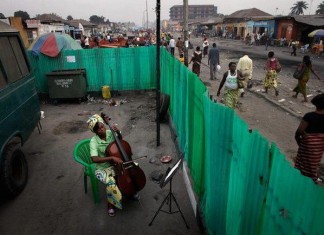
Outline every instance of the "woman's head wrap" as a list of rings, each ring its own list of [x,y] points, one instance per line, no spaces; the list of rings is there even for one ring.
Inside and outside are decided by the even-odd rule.
[[[320,94],[316,96],[311,100],[312,104],[314,104],[315,105],[317,109],[324,110],[324,93]]]
[[[94,128],[95,126],[98,122],[103,123],[104,123],[103,119],[97,114],[94,114],[92,117],[91,116],[87,122],[89,129],[93,132],[94,132]]]

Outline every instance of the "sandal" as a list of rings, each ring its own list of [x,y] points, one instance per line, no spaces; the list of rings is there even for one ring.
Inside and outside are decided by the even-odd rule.
[[[108,214],[110,217],[114,217],[115,215],[115,210],[111,208],[109,209],[108,210]]]

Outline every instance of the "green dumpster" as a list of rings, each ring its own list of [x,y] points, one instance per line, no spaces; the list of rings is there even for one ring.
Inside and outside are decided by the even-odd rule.
[[[56,70],[46,74],[48,86],[49,93],[49,97],[52,99],[76,98],[80,99],[86,96],[87,92],[87,84],[86,73],[85,69],[72,69],[68,70]]]

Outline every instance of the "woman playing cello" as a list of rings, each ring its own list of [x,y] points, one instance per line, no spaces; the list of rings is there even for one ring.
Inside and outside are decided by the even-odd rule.
[[[118,187],[116,179],[116,174],[114,169],[114,165],[120,165],[124,162],[122,159],[115,156],[106,155],[106,150],[109,145],[115,141],[115,134],[112,132],[118,132],[118,130],[115,126],[111,128],[114,130],[107,130],[103,119],[97,114],[95,114],[87,121],[89,129],[96,134],[90,141],[90,154],[93,162],[96,163],[95,174],[98,180],[106,185],[107,202],[108,208],[108,212],[109,216],[115,216],[115,208],[122,209],[121,198],[122,200],[122,195]],[[135,193],[133,197],[138,200],[139,198],[138,193]]]

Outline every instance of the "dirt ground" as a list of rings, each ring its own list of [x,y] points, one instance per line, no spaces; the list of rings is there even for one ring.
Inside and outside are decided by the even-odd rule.
[[[169,127],[166,123],[161,125],[161,145],[156,148],[155,97],[155,92],[139,92],[137,93],[124,93],[114,99],[118,102],[126,102],[119,106],[110,106],[101,99],[97,99],[79,104],[69,102],[61,103],[57,106],[50,104],[43,104],[41,108],[45,113],[45,118],[41,121],[43,129],[40,135],[36,129],[24,147],[29,167],[29,180],[27,186],[20,196],[14,200],[0,203],[0,234],[110,234],[200,234],[188,196],[181,171],[175,175],[173,185],[173,192],[190,227],[187,229],[179,213],[171,215],[160,212],[150,228],[148,224],[169,191],[168,186],[161,189],[152,179],[151,175],[164,173],[177,160],[176,149],[172,141]],[[145,187],[140,193],[141,198],[140,202],[129,200],[124,201],[124,209],[117,212],[114,218],[108,216],[104,197],[105,193],[103,185],[101,187],[101,202],[97,206],[93,201],[90,183],[88,179],[88,194],[84,194],[83,187],[83,167],[74,161],[72,152],[77,141],[94,136],[87,128],[86,121],[91,114],[103,112],[112,117],[112,123],[117,123],[125,139],[131,144],[134,159],[139,156],[149,156],[139,162],[148,179]],[[175,158],[168,164],[160,163],[160,157],[164,155],[170,155]],[[175,204],[172,203],[172,211],[176,210]],[[165,206],[163,210],[169,210]]]

